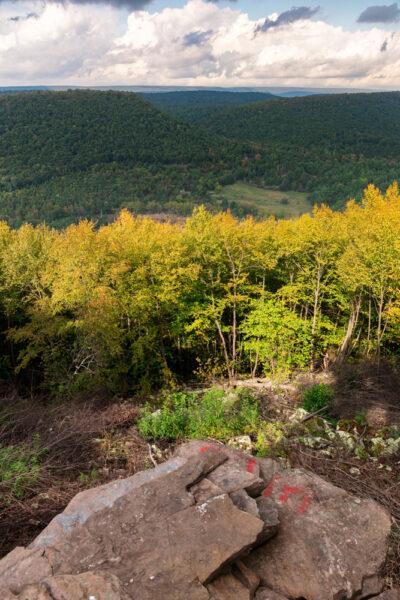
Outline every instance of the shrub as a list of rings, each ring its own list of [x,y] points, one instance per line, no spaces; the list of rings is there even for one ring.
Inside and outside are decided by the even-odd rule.
[[[331,385],[320,383],[322,384],[316,384],[305,390],[303,397],[303,402],[302,407],[308,412],[312,413],[322,409],[329,406],[333,399],[334,395],[334,391]]]
[[[138,427],[141,434],[147,439],[175,440],[185,438],[199,439],[208,437],[225,440],[233,436],[245,433],[251,434],[256,431],[259,420],[259,407],[256,398],[246,390],[240,390],[232,394],[226,394],[223,390],[211,389],[201,395],[197,393],[174,393],[165,398],[160,409],[154,412],[149,406],[145,408],[138,422]]]
[[[263,457],[269,456],[272,457],[282,457],[286,455],[287,433],[285,425],[279,422],[274,423],[270,422],[263,422],[259,428],[255,447],[257,455]]]

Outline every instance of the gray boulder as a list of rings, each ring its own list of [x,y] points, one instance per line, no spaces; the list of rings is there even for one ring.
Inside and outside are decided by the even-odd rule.
[[[252,548],[264,529],[264,522],[257,516],[238,509],[228,495],[215,487],[209,498],[197,503],[190,489],[228,459],[222,448],[210,449],[205,452],[198,452],[187,458],[177,457],[156,469],[79,494],[75,497],[62,514],[55,518],[27,550],[19,549],[0,563],[0,586],[9,593],[20,594],[29,583],[37,585],[37,594],[43,594],[42,588],[49,575],[64,576],[101,570],[105,575],[117,577],[128,597],[143,600],[208,600],[209,594],[205,585],[217,576],[220,571]]]
[[[391,516],[374,501],[357,498],[323,480],[314,474],[301,470],[286,470],[274,475],[264,492],[264,497],[273,501],[278,509],[280,525],[278,535],[244,559],[247,565],[258,574],[263,584],[286,597],[313,600],[359,599],[375,596],[382,590],[382,583],[378,576],[386,557],[391,526]]]

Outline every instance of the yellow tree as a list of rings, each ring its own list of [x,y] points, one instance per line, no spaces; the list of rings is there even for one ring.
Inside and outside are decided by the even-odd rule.
[[[373,186],[369,186],[366,191],[361,205],[351,202],[347,207],[345,215],[349,239],[349,244],[340,262],[340,270],[341,276],[350,289],[357,290],[367,298],[368,306],[368,326],[366,350],[368,354],[374,337],[377,357],[380,357],[383,339],[388,325],[388,317],[399,293],[400,271],[400,198],[397,184],[393,184],[384,196]],[[375,320],[375,336],[371,333]]]
[[[239,346],[238,342],[239,320],[252,297],[262,292],[262,287],[266,277],[276,264],[278,255],[274,237],[275,224],[273,220],[258,224],[251,218],[241,221],[236,220],[230,213],[223,213],[213,216],[203,208],[199,208],[187,222],[183,232],[184,252],[198,269],[198,274],[193,290],[193,295],[190,305],[187,332],[199,337],[209,345],[215,331],[222,352],[224,367],[230,379],[234,379],[236,375]]]
[[[337,262],[346,244],[346,237],[342,226],[340,214],[334,212],[326,206],[315,208],[312,215],[304,215],[294,222],[279,222],[277,229],[277,236],[283,257],[280,266],[280,276],[283,284],[278,292],[278,296],[294,309],[298,310],[303,318],[311,320],[311,355],[313,365],[316,358],[317,343],[322,334],[322,326],[326,329],[328,333],[323,334],[329,339],[329,332],[335,328],[335,323],[322,311],[323,303],[329,312],[335,315],[335,310],[331,310],[339,295],[337,271]]]

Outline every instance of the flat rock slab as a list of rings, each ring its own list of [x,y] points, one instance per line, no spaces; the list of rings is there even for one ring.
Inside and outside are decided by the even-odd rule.
[[[1,587],[17,595],[29,584],[41,585],[48,578],[49,572],[57,576],[68,576],[100,570],[107,575],[116,577],[121,583],[126,597],[143,600],[208,600],[209,595],[205,585],[226,566],[251,549],[264,529],[264,523],[258,517],[238,509],[227,494],[213,487],[219,494],[197,504],[193,494],[188,491],[227,460],[227,456],[220,450],[209,449],[186,458],[177,457],[157,469],[85,492],[75,497],[63,513],[54,519],[28,549],[19,549],[0,562]],[[78,585],[74,579],[68,585]],[[37,593],[44,593],[39,586]]]
[[[388,590],[384,592],[375,598],[375,600],[400,600],[400,589],[391,589],[393,590]]]
[[[130,600],[130,598],[125,592],[121,583],[116,577],[102,573],[95,573],[89,572],[77,575],[68,575],[51,577],[38,584],[32,584],[25,587],[17,596],[11,593],[1,600],[93,600]]]
[[[224,453],[226,461],[217,468],[212,471],[207,478],[225,492],[230,494],[239,490],[246,490],[251,496],[256,497],[261,493],[265,486],[265,480],[260,477],[260,465],[258,460],[252,456],[235,449],[220,445],[214,442],[193,441],[178,448],[175,456],[187,458],[194,455],[201,454],[206,454],[211,451]]]
[[[251,553],[244,561],[260,577],[263,584],[286,597],[313,600],[360,599],[376,595],[382,590],[382,585],[377,576],[385,560],[387,552],[387,543],[391,528],[391,519],[388,513],[372,500],[361,500],[334,486],[315,475],[299,469],[284,471],[276,474],[264,491],[264,497],[273,501],[278,508],[280,525],[278,534],[265,545]]]

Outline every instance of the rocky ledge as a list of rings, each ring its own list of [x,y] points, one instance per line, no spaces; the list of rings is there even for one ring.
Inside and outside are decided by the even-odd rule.
[[[358,600],[375,597],[381,600],[400,600],[400,593],[395,590],[382,592],[383,585],[379,575],[386,558],[391,522],[389,514],[373,501],[355,497],[304,470],[288,470],[272,459],[259,459],[215,443],[195,441],[180,447],[172,459],[154,469],[78,494],[71,502],[27,548],[16,548],[0,562],[0,600],[282,600],[289,599],[316,600]]]

